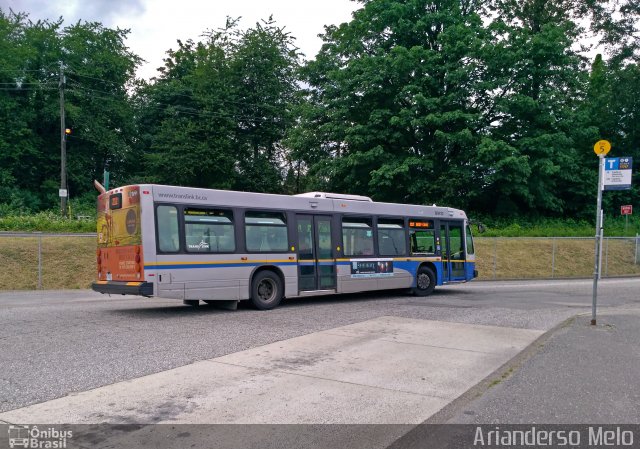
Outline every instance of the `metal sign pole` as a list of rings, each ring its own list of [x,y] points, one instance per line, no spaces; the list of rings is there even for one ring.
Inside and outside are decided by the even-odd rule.
[[[601,242],[602,230],[602,215],[601,211],[602,205],[602,192],[603,188],[602,184],[603,180],[604,158],[604,154],[600,154],[599,157],[598,194],[597,198],[596,221],[595,246],[595,253],[594,274],[593,285],[592,308],[592,314],[591,325],[596,325],[597,286],[600,273]]]
[[[626,235],[628,228],[629,214],[626,214],[625,217],[625,221],[624,234],[626,237]]]
[[[600,209],[600,224],[599,233],[600,231],[599,238],[599,248],[598,252],[599,256],[598,269],[598,279],[601,280],[602,278],[602,269],[603,263],[602,263],[604,251],[603,250],[604,234],[603,230],[604,226],[604,214],[602,209]],[[601,193],[604,188],[602,185]]]
[[[591,325],[596,325],[597,288],[601,272],[602,242],[603,234],[602,194],[604,187],[604,181],[605,157],[609,152],[611,148],[611,144],[605,140],[600,140],[594,144],[594,152],[599,157],[598,180],[598,189],[596,215],[595,246],[594,269],[592,308],[592,314]]]

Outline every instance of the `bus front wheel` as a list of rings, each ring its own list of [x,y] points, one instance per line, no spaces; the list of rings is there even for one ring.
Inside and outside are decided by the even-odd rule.
[[[271,271],[266,270],[258,273],[253,277],[251,292],[251,302],[258,310],[265,310],[272,309],[279,305],[283,295],[283,291],[282,282],[279,276],[275,273]]]
[[[427,296],[431,294],[434,290],[436,285],[436,279],[435,274],[431,268],[424,266],[418,269],[416,280],[416,286],[413,290],[413,294],[417,296]]]

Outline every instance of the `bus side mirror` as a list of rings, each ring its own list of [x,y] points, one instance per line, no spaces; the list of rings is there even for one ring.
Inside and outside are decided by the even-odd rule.
[[[484,233],[486,231],[486,227],[481,223],[479,223],[477,224],[478,232],[480,233]]]

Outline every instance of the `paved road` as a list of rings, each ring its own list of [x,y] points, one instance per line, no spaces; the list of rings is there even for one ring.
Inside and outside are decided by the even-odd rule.
[[[352,295],[287,301],[277,310],[261,312],[244,307],[234,312],[205,307],[194,309],[169,300],[101,296],[87,291],[0,293],[0,411],[5,411],[105,385],[256,347],[285,339],[385,316],[391,316],[545,330],[572,316],[590,310],[592,284],[588,281],[540,281],[536,282],[481,282],[442,288],[427,299],[407,296],[400,292]],[[640,278],[601,281],[600,296],[603,311],[612,311],[624,305],[639,303]]]

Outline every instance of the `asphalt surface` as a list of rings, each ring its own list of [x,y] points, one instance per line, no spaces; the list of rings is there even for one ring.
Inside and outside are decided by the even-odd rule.
[[[515,282],[480,282],[440,288],[429,298],[410,297],[401,292],[388,292],[288,300],[277,310],[262,312],[243,307],[236,311],[226,311],[204,306],[192,308],[172,300],[104,296],[85,291],[0,293],[0,411],[5,411],[114,383],[306,334],[384,316],[392,316],[543,330],[548,330],[570,317],[590,311],[591,281],[519,281]],[[640,304],[640,279],[602,280],[599,292],[601,312],[612,313],[626,305]]]

